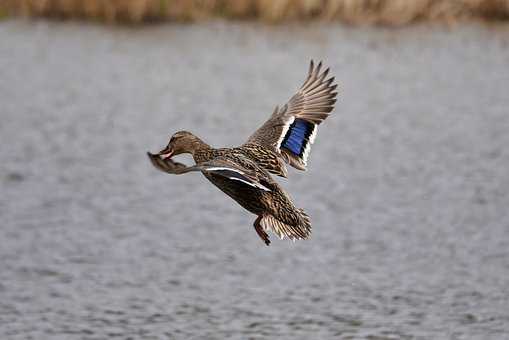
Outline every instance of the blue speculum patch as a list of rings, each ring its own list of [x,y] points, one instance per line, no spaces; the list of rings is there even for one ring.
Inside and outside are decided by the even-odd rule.
[[[308,139],[311,134],[313,130],[314,124],[301,119],[295,119],[291,125],[281,145],[297,156],[302,156],[304,150],[307,143],[308,143]]]

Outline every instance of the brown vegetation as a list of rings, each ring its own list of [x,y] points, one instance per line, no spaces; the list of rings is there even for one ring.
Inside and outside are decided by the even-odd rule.
[[[14,15],[71,18],[89,18],[114,22],[136,22],[159,20],[197,20],[210,17],[243,18],[259,18],[266,21],[277,22],[285,20],[298,20],[321,19],[332,21],[340,21],[353,24],[377,24],[397,26],[424,20],[439,20],[452,21],[469,18],[475,18],[505,20],[509,19],[509,0],[0,0],[0,12]]]

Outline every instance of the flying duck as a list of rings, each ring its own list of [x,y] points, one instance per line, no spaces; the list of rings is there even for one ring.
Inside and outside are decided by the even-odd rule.
[[[267,231],[272,231],[283,240],[284,237],[293,240],[310,238],[311,226],[309,217],[302,209],[296,208],[291,198],[273,178],[271,174],[287,178],[286,164],[300,170],[306,170],[310,149],[315,139],[318,125],[327,118],[335,105],[337,92],[333,77],[328,78],[329,68],[322,71],[322,61],[316,67],[311,60],[306,80],[294,96],[284,105],[276,108],[268,120],[241,146],[230,148],[213,148],[198,137],[187,131],[180,131],[173,134],[166,147],[156,154],[147,153],[151,162],[157,169],[170,174],[182,174],[198,170],[213,184],[247,210],[257,216],[253,225],[258,235],[267,246],[270,242]],[[189,166],[173,161],[172,157],[185,153],[191,154],[196,164]]]

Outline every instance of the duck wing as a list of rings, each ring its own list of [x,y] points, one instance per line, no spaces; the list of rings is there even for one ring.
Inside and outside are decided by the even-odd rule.
[[[273,182],[267,172],[250,160],[241,155],[235,155],[235,157],[227,157],[223,156],[214,158],[210,161],[197,164],[195,167],[196,168],[203,172],[221,176],[229,180],[241,182],[247,185],[266,191],[272,191]]]
[[[153,166],[157,169],[163,172],[171,174],[182,174],[187,172],[192,171],[192,167],[188,167],[182,163],[176,162],[169,158],[163,159],[160,155],[147,152],[147,154]]]
[[[290,165],[300,170],[305,170],[311,145],[314,141],[318,125],[330,115],[336,101],[336,91],[337,85],[333,84],[334,77],[327,78],[329,67],[322,72],[322,61],[316,67],[311,60],[307,77],[303,84],[295,95],[281,108],[277,107],[271,116],[248,140],[245,146],[252,144],[262,146],[280,155]]]

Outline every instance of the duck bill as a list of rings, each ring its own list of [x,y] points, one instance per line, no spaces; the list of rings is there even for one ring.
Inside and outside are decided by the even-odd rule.
[[[162,150],[159,153],[155,154],[163,159],[163,160],[171,158],[173,154],[173,150],[169,147],[166,147],[166,148]]]

